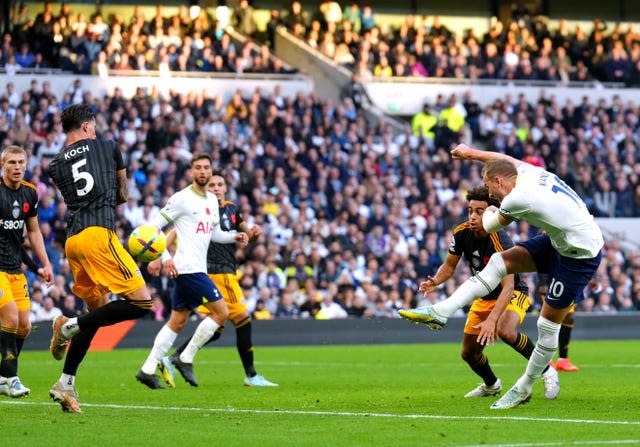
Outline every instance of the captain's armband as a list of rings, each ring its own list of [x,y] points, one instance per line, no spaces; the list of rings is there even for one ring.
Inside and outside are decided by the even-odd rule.
[[[500,230],[504,227],[501,223],[499,219],[499,211],[495,211],[487,209],[484,212],[482,216],[482,222],[484,230],[489,233],[494,233]]]

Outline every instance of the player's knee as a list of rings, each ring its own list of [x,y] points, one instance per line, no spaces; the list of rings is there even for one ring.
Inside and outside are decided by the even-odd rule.
[[[478,352],[477,350],[468,348],[464,346],[461,352],[461,357],[466,363],[471,364],[477,363],[481,358],[482,356],[482,351]]]
[[[246,311],[239,315],[238,315],[229,316],[229,318],[233,324],[236,329],[239,329],[251,323],[251,318],[249,314]]]
[[[562,324],[565,325],[572,326],[574,323],[574,316],[573,312],[569,312],[565,317]]]
[[[557,348],[558,344],[558,338],[560,330],[561,324],[556,323],[547,319],[540,315],[537,321],[538,335],[538,339],[537,343],[547,348],[552,349]]]
[[[228,309],[222,300],[220,300],[215,302],[213,306],[208,308],[211,312],[211,318],[219,324],[222,325],[228,320],[229,316]]]
[[[17,333],[17,337],[25,339],[30,334],[31,330],[31,324],[29,321],[28,323],[19,327]]]
[[[217,315],[221,321],[221,325],[224,321],[225,322],[228,320],[229,316],[228,310],[226,306],[221,306],[220,310],[217,313]]]
[[[179,333],[185,327],[187,320],[187,319],[182,320],[180,319],[171,319],[167,322],[167,326],[174,332]]]
[[[501,340],[510,345],[514,344],[516,340],[517,336],[517,331],[515,328],[505,325],[500,324],[498,327],[498,336]]]
[[[507,270],[506,261],[504,257],[501,253],[496,252],[491,255],[489,262],[493,265],[494,265],[498,273],[503,276],[507,274]]]

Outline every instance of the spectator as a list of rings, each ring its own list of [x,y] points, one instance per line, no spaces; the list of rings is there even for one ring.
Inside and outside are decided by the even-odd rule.
[[[435,134],[434,129],[439,119],[431,113],[429,104],[424,102],[422,110],[412,117],[412,131],[413,135],[428,139],[432,145],[435,138]]]
[[[269,320],[273,318],[271,311],[267,308],[263,300],[257,300],[255,308],[251,315],[253,319],[258,320]]]
[[[240,0],[238,7],[233,12],[231,22],[237,31],[247,36],[253,36],[256,30],[256,25],[253,17],[254,11],[248,0]]]
[[[315,314],[315,318],[319,320],[336,319],[344,319],[348,317],[348,315],[346,311],[341,305],[334,301],[333,291],[327,291],[324,295],[322,301],[320,305],[320,310]]]
[[[290,319],[296,319],[300,317],[300,311],[294,302],[293,297],[291,293],[285,291],[282,295],[275,314],[275,318]]]
[[[47,321],[51,321],[62,314],[61,309],[56,306],[54,299],[50,296],[46,296],[42,301],[42,308],[36,310],[34,317],[34,321],[38,322]]]

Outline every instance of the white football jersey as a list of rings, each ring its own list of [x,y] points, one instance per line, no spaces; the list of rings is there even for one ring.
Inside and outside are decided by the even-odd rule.
[[[553,246],[561,255],[571,258],[592,258],[596,256],[604,244],[603,237],[600,229],[581,198],[573,190],[554,174],[540,168],[527,163],[521,163],[518,167],[518,175],[515,187],[503,200],[499,212],[504,216],[512,220],[524,220],[530,224],[543,229],[550,238]]]
[[[164,208],[160,212],[158,219],[165,221],[159,225],[154,221],[154,225],[163,227],[168,223],[173,223],[176,231],[177,243],[177,249],[173,259],[177,270],[179,274],[184,274],[202,272],[207,274],[207,251],[213,234],[220,221],[217,197],[208,191],[205,196],[195,191],[191,185],[171,196]],[[229,235],[230,240],[234,242],[233,235]]]

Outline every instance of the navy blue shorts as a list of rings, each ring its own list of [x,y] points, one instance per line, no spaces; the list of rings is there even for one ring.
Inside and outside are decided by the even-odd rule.
[[[536,264],[537,272],[548,274],[547,284],[548,290],[544,301],[553,308],[562,309],[579,302],[584,298],[583,291],[596,272],[600,264],[602,253],[598,253],[596,257],[588,259],[579,259],[569,258],[561,255],[554,249],[548,236],[543,234],[517,244],[528,250]]]
[[[201,305],[222,299],[222,295],[218,289],[206,273],[191,273],[189,274],[181,274],[176,277],[174,291],[172,299],[172,309],[176,310],[185,309],[194,309]]]

